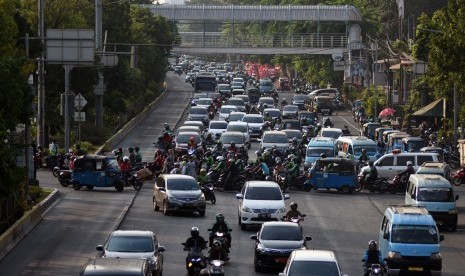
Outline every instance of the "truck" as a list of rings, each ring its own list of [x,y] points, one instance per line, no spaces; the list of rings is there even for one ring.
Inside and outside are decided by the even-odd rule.
[[[216,79],[216,75],[212,73],[206,72],[200,72],[202,73],[198,73],[195,79],[194,85],[195,93],[215,93],[216,91],[217,82]]]

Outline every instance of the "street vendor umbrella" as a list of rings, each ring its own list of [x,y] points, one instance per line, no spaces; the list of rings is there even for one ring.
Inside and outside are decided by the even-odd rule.
[[[395,114],[396,110],[395,110],[391,108],[386,108],[384,109],[379,113],[379,117],[387,117],[391,116]]]

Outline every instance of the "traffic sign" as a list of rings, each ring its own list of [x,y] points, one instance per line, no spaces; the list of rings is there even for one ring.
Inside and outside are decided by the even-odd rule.
[[[74,115],[74,120],[78,122],[84,122],[85,120],[85,112],[75,112]]]
[[[86,106],[87,102],[86,100],[81,93],[78,93],[75,97],[75,108],[79,111],[80,111]]]

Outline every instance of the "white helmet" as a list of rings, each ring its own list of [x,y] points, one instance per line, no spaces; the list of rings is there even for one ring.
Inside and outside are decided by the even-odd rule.
[[[285,96],[284,98],[283,96],[283,100],[286,100]]]
[[[129,161],[129,157],[128,156],[124,156],[123,159],[123,161]]]
[[[406,164],[408,166],[412,166],[413,165],[412,161],[407,161]]]
[[[218,161],[223,161],[225,158],[223,156],[219,156],[215,159]]]

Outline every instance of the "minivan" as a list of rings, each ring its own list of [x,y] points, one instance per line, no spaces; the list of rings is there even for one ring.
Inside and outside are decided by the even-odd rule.
[[[339,157],[344,157],[349,158],[357,161],[361,154],[363,149],[365,149],[370,160],[375,161],[377,152],[377,144],[372,140],[366,137],[360,136],[340,136],[337,140],[337,149]]]
[[[378,177],[386,177],[389,179],[393,179],[395,175],[396,175],[406,170],[408,161],[411,161],[415,170],[415,171],[425,162],[439,162],[438,157],[439,158],[437,153],[387,153],[374,162],[374,166],[375,165],[378,172]],[[368,165],[362,168],[363,171],[368,170]]]
[[[447,228],[453,231],[457,229],[458,214],[456,205],[456,201],[460,197],[456,194],[455,198],[452,186],[449,181],[440,175],[428,174],[412,174],[409,179],[405,196],[405,204],[411,204],[423,206],[428,210],[435,220],[437,225]]]
[[[440,242],[444,240],[444,236],[439,234],[438,229],[434,220],[430,213],[423,207],[408,205],[394,205],[386,207],[379,232],[379,249],[383,259],[385,259],[390,275],[397,272],[409,272],[436,271],[440,272],[442,269],[442,259],[440,246]]]

